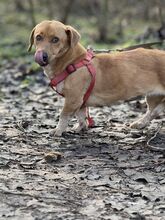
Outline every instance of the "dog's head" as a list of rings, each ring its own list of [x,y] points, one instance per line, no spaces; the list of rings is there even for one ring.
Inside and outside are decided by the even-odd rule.
[[[33,29],[30,36],[29,43],[28,51],[31,51],[32,46],[34,45],[36,50],[35,55],[35,61],[41,66],[45,66],[52,62],[55,59],[63,55],[67,51],[71,48],[75,47],[78,42],[80,38],[80,36],[78,32],[73,28],[71,26],[67,26],[57,21],[50,21],[46,20],[36,25]]]

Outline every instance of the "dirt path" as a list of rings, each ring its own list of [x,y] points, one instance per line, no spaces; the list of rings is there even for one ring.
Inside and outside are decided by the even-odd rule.
[[[70,131],[61,138],[53,137],[50,133],[56,125],[63,100],[58,98],[47,85],[46,80],[41,73],[33,73],[26,75],[26,68],[8,62],[1,68],[0,79],[1,90],[0,95],[0,113],[1,119],[0,132],[0,219],[24,220],[77,220],[81,219],[88,220],[122,220],[126,219],[139,220],[161,220],[165,219],[165,149],[165,120],[163,115],[158,119],[154,120],[152,124],[143,131],[133,130],[129,129],[125,124],[134,120],[145,111],[145,105],[143,100],[127,102],[108,108],[96,108],[91,110],[92,115],[95,116],[96,127],[85,133],[80,135]],[[75,121],[74,119],[70,124],[72,126]]]

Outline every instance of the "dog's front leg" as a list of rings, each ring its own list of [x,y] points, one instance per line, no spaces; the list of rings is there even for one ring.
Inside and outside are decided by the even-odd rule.
[[[81,107],[81,109],[79,109],[76,113],[77,118],[78,120],[78,124],[73,127],[74,131],[78,132],[86,130],[89,128],[90,128],[94,127],[95,123],[92,117],[90,116],[89,111],[89,107]]]
[[[79,133],[80,132],[83,130],[86,130],[88,127],[86,120],[86,107],[84,107],[80,109],[76,112],[76,115],[78,122],[73,128],[73,130]]]
[[[68,123],[71,118],[80,107],[82,103],[80,101],[76,101],[70,100],[65,99],[65,103],[62,111],[60,115],[59,121],[55,131],[55,135],[57,136],[61,136],[62,134],[66,129],[68,125]]]
[[[71,116],[67,115],[65,115],[61,114],[59,120],[58,124],[55,130],[55,136],[61,136],[62,134],[66,129],[68,125],[69,119],[70,121]]]

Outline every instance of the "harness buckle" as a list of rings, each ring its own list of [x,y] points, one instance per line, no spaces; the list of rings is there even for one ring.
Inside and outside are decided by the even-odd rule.
[[[75,65],[71,64],[70,65],[66,67],[66,71],[70,74],[73,72],[74,72],[78,69],[76,69]]]

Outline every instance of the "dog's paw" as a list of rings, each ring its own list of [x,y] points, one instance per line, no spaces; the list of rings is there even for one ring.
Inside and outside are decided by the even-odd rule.
[[[61,137],[63,132],[62,131],[58,129],[53,129],[55,130],[51,131],[50,135],[51,133],[51,136],[54,136]]]
[[[75,125],[74,126],[72,129],[73,131],[77,133],[81,133],[83,131],[87,130],[87,126],[85,125],[83,125],[83,126],[78,123]]]
[[[131,128],[136,129],[142,129],[146,127],[148,125],[141,120],[137,120],[139,121],[136,121],[131,124],[130,125]]]

